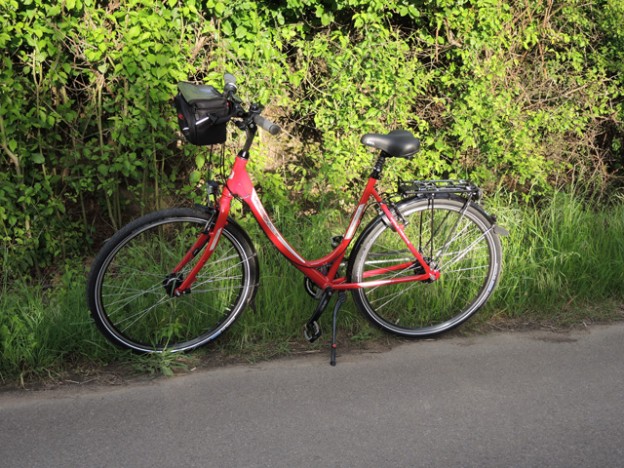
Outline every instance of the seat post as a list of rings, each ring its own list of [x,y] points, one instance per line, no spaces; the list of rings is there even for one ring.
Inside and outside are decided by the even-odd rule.
[[[381,151],[371,174],[371,177],[377,180],[380,180],[382,171],[385,163],[386,158],[389,156],[386,152],[382,151]]]

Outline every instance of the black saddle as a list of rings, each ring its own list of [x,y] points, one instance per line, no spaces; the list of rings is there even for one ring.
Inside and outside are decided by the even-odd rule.
[[[362,136],[361,141],[364,145],[372,147],[380,150],[392,157],[411,158],[419,149],[420,145],[420,141],[413,136],[411,132],[404,130],[395,130],[385,135],[381,134],[366,134]]]

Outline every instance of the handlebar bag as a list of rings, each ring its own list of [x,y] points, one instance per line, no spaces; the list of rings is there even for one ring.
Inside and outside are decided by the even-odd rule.
[[[226,125],[230,118],[230,107],[227,99],[212,86],[180,82],[178,86],[179,93],[174,97],[174,102],[178,115],[178,121],[180,129],[188,141],[193,144],[202,146],[223,143],[227,140]]]

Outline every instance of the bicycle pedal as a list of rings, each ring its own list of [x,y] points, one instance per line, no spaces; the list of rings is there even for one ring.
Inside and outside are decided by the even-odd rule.
[[[316,321],[308,322],[304,327],[304,336],[311,344],[315,341],[320,337],[322,333],[320,327]]]

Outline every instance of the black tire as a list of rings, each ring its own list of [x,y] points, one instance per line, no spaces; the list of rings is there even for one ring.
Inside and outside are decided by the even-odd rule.
[[[88,303],[94,320],[101,331],[112,342],[122,347],[145,353],[166,351],[170,352],[187,351],[212,341],[233,324],[254,295],[258,277],[257,255],[245,232],[237,224],[230,220],[224,229],[220,240],[211,258],[200,271],[190,293],[174,298],[163,285],[167,277],[197,239],[199,235],[212,221],[211,213],[185,208],[173,208],[145,215],[124,227],[107,242],[94,261],[89,276],[87,289]],[[201,252],[180,273],[185,276],[200,257]],[[182,282],[176,277],[177,286]]]
[[[430,337],[447,331],[465,322],[484,304],[495,288],[501,269],[502,250],[499,238],[491,221],[478,207],[458,197],[434,199],[433,204],[425,199],[412,199],[399,204],[397,208],[407,223],[405,229],[407,236],[432,266],[440,270],[441,275],[438,280],[430,282],[411,282],[375,287],[369,287],[353,290],[352,294],[357,307],[377,326],[393,334],[415,338]],[[348,267],[348,276],[352,282],[362,282],[365,271],[398,262],[403,263],[413,257],[397,233],[393,231],[384,216],[380,216],[371,222],[355,245]],[[412,267],[404,270],[391,272],[370,279],[378,279],[414,275],[417,270]]]

